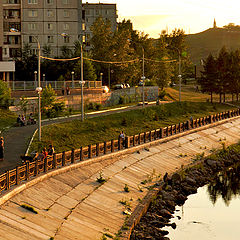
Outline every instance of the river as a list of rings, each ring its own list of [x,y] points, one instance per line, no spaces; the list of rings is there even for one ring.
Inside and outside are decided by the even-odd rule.
[[[172,240],[236,240],[240,239],[240,175],[240,166],[233,167],[235,168],[230,168],[226,171],[218,174],[211,183],[203,187],[199,188],[197,193],[188,197],[188,199],[183,206],[177,206],[174,214],[175,218],[170,221],[175,222],[177,226],[175,230],[170,227],[166,227],[163,229],[169,231],[168,237]]]

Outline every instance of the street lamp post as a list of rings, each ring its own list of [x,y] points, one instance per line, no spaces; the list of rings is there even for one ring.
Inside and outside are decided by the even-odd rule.
[[[181,76],[182,78],[181,73],[181,56],[180,51],[181,50],[177,49],[178,50],[179,60],[179,76],[178,74],[179,80],[179,102],[181,102]]]
[[[38,138],[40,142],[41,140],[41,93],[42,91],[40,79],[41,78],[40,65],[41,52],[41,48],[40,43],[37,37],[33,35],[33,37],[36,41],[38,46],[38,72],[37,70],[38,76],[38,88],[37,86],[36,90],[38,94]],[[18,32],[20,31],[14,28],[10,28],[10,32]]]
[[[84,121],[84,99],[83,92],[83,88],[85,81],[83,79],[83,51],[82,42],[81,45],[81,81],[79,82],[81,85],[81,120]]]
[[[36,89],[37,85],[37,71],[34,71],[34,86]]]
[[[141,76],[142,84],[142,97],[143,104],[142,107],[143,105],[143,109],[145,104],[144,99],[144,89],[145,77],[144,66],[145,68],[144,63],[145,65],[144,58],[144,48],[142,48],[143,55],[142,64],[143,64],[142,67],[142,78]]]
[[[72,90],[74,87],[74,71],[71,72],[72,76]]]

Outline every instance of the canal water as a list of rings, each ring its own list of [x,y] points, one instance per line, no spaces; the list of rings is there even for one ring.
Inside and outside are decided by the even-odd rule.
[[[174,216],[176,217],[170,221],[175,222],[177,226],[175,230],[170,227],[166,227],[163,229],[169,231],[168,237],[172,240],[240,240],[240,167],[238,166],[228,169],[227,171],[218,174],[212,183],[198,189],[197,193],[188,197],[188,199],[182,207],[177,206]]]

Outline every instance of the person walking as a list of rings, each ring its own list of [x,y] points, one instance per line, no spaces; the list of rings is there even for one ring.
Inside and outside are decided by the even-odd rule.
[[[4,140],[2,136],[0,139],[0,161],[3,161],[4,157]]]

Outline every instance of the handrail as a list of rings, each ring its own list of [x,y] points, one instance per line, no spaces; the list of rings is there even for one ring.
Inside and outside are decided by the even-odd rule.
[[[193,129],[222,120],[234,117],[240,115],[240,109],[219,113],[205,117],[195,119],[191,121],[189,120],[185,122],[146,132],[131,136],[127,136],[124,140],[120,138],[116,140],[106,141],[102,143],[99,143],[78,148],[79,149],[73,149],[69,151],[65,151],[61,153],[56,153],[52,156],[50,156],[43,160],[37,160],[31,163],[27,162],[26,163],[11,170],[6,171],[5,173],[0,175],[0,193],[11,188],[16,185],[20,185],[23,181],[27,181],[36,176],[43,173],[82,161],[110,153],[133,147],[142,144],[160,139],[180,133],[189,130]]]

